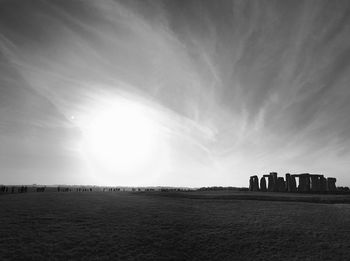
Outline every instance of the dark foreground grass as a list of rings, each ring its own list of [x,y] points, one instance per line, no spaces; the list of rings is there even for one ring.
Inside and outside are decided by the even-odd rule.
[[[158,194],[159,196],[170,197],[179,197],[193,199],[197,199],[210,200],[214,199],[227,200],[248,200],[271,201],[301,202],[316,203],[325,203],[330,204],[343,203],[350,204],[350,194],[326,194],[304,193],[262,192],[239,191],[225,190],[221,191],[202,191],[180,192],[171,192],[165,193],[161,192],[153,192],[153,194]]]
[[[89,192],[84,193],[34,193],[5,195],[0,197],[0,260],[350,260],[350,204],[320,204],[300,202],[262,201],[252,200],[220,199],[211,198],[203,199],[187,197],[180,194],[164,196],[164,193],[117,193]]]

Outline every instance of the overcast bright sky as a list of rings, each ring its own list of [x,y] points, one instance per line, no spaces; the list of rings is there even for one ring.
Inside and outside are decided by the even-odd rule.
[[[202,186],[248,186],[249,176],[274,171],[280,174],[305,172],[320,173],[338,178],[337,185],[350,185],[350,1],[188,1],[28,1],[2,1],[0,3],[0,184],[92,184]],[[136,156],[131,164],[140,167],[131,169],[107,168],[94,160],[84,145],[84,130],[87,122],[96,122],[100,114],[120,101],[137,105],[136,114],[146,118],[155,133],[151,141],[145,143],[140,135],[141,146],[152,146],[147,152],[147,162],[140,163],[140,148],[131,143],[130,149]],[[138,131],[130,132],[137,139]]]

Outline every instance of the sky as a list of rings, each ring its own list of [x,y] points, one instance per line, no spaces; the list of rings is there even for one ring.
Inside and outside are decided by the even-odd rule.
[[[38,1],[0,0],[0,184],[84,184],[138,186],[248,186],[249,177],[275,171],[282,175],[286,173],[318,173],[337,178],[337,185],[350,186],[350,1],[290,1],[284,0],[220,1],[171,1],[149,0],[130,1],[90,0]]]

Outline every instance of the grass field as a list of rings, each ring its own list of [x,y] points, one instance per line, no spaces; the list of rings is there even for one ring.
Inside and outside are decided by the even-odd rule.
[[[76,193],[78,192],[64,193],[47,192],[43,193],[10,194],[0,196],[0,260],[350,260],[350,204],[332,204],[297,202],[297,198],[292,202],[280,201],[258,200],[259,194],[242,193],[239,195],[254,195],[258,198],[243,199],[235,198],[228,192],[213,193],[205,192],[168,193],[94,192]]]

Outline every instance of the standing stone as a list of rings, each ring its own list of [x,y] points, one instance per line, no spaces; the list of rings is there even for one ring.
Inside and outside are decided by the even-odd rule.
[[[296,181],[294,176],[288,173],[286,175],[286,190],[289,192],[295,192],[297,191],[296,186]]]
[[[253,177],[251,176],[249,180],[249,191],[253,191]]]
[[[286,180],[286,188],[287,192],[291,192],[291,175],[288,173],[287,172],[285,176]]]
[[[291,176],[290,179],[290,185],[289,192],[297,192],[296,181],[295,177],[293,176]]]
[[[284,192],[286,191],[285,182],[283,177],[278,177],[277,180],[277,191],[280,192]]]
[[[266,181],[264,177],[263,176],[260,180],[260,190],[264,192],[268,191],[267,190],[266,185]]]
[[[253,189],[254,191],[258,191],[259,189],[259,180],[257,176],[254,176],[253,179]]]
[[[322,175],[320,178],[320,191],[322,192],[326,192],[327,190],[327,182],[326,178]]]
[[[255,176],[251,176],[250,178],[249,185],[249,190],[252,191],[258,191],[259,189],[259,183],[258,178],[255,174]]]
[[[273,181],[273,185],[274,183],[273,187],[273,191],[276,191],[274,192],[278,191],[277,178],[277,172],[270,172],[271,177],[272,175]]]
[[[327,185],[328,191],[333,192],[337,190],[336,187],[336,178],[332,178],[330,177],[328,178],[327,179]]]
[[[273,192],[275,187],[275,185],[273,177],[270,175],[268,177],[268,190],[269,192]]]
[[[299,181],[298,192],[309,192],[310,190],[310,179],[309,174],[300,174],[299,177]]]
[[[314,192],[320,192],[320,176],[318,175],[310,175],[311,181],[311,191]]]

